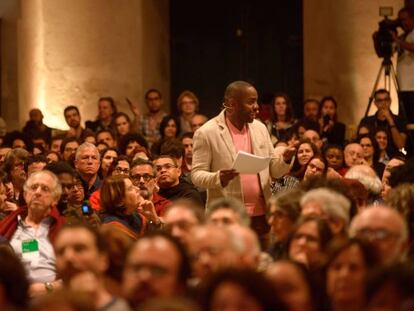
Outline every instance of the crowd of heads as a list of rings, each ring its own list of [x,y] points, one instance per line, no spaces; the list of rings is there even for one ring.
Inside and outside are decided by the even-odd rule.
[[[70,310],[88,310],[103,309],[115,302],[120,310],[327,310],[374,310],[382,306],[386,310],[408,310],[413,304],[414,269],[412,265],[414,225],[414,188],[411,184],[413,161],[407,158],[394,129],[395,123],[373,129],[368,120],[362,121],[354,138],[346,140],[346,126],[338,121],[338,103],[332,96],[304,101],[303,119],[296,119],[292,103],[286,93],[275,93],[270,119],[260,120],[256,104],[248,109],[235,109],[239,88],[247,85],[252,90],[248,95],[257,99],[257,91],[242,81],[230,84],[224,95],[224,109],[245,123],[262,122],[268,129],[277,154],[291,146],[297,149],[287,174],[272,181],[272,197],[267,203],[266,218],[269,230],[264,239],[252,227],[252,220],[242,202],[232,197],[222,197],[206,204],[205,189],[196,188],[191,181],[193,134],[209,120],[198,112],[202,105],[196,95],[187,89],[177,99],[178,116],[164,113],[162,93],[153,88],[145,93],[146,114],[130,103],[132,115],[118,110],[111,96],[98,99],[98,117],[82,126],[80,111],[75,105],[63,109],[69,131],[60,131],[46,127],[40,110],[32,109],[24,130],[7,133],[0,141],[0,305],[19,310],[48,310],[65,306]],[[375,95],[378,121],[387,123],[384,110],[389,109],[389,93],[380,89]],[[46,231],[43,238],[28,240],[23,236],[27,226]],[[47,259],[46,267],[35,267],[31,246],[37,248],[38,255]],[[53,278],[45,277],[47,271],[53,271]]]

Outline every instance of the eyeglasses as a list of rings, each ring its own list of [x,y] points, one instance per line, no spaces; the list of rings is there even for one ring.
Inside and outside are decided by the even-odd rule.
[[[154,277],[161,277],[168,273],[168,269],[160,266],[159,265],[147,264],[129,264],[131,265],[127,265],[127,268],[130,272],[135,273],[140,273],[144,271],[148,271]]]
[[[160,165],[156,165],[156,171],[159,172],[163,170],[161,169],[165,169],[168,170],[173,168],[177,168],[177,165],[172,164],[168,163],[166,164]]]
[[[139,174],[131,175],[131,179],[134,181],[138,182],[142,179],[141,178],[146,182],[147,182],[154,178],[154,176],[146,173],[147,174],[141,174],[143,175]]]
[[[384,241],[392,239],[400,238],[400,234],[394,233],[384,229],[378,229],[374,230],[370,229],[362,229],[357,232],[357,237],[366,240],[371,240]]]
[[[392,99],[389,97],[385,97],[387,98],[381,98],[375,99],[375,102],[379,103],[384,102],[388,102]]]
[[[37,189],[40,189],[41,192],[46,193],[50,193],[51,191],[51,190],[48,185],[40,184],[36,183],[36,184],[29,185],[28,188],[29,189],[33,192],[37,191]]]
[[[129,169],[127,168],[116,167],[115,170],[117,173],[122,174],[128,175],[129,173]]]

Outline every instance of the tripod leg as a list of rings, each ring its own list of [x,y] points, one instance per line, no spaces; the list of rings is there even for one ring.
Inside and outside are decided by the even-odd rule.
[[[372,102],[374,98],[375,90],[376,92],[382,73],[382,71],[385,70],[385,65],[382,63],[381,65],[375,81],[373,88],[371,92],[371,94],[369,98],[368,107],[367,105],[366,111],[364,117],[368,117],[367,116],[370,110]]]

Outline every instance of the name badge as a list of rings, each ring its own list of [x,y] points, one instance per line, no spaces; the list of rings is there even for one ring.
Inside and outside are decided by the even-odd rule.
[[[39,248],[38,241],[35,239],[31,239],[33,240],[28,240],[22,241],[22,256],[25,260],[34,261],[38,259],[39,257]]]

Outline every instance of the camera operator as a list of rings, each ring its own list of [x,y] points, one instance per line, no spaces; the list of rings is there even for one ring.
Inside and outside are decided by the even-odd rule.
[[[393,33],[394,40],[397,44],[398,52],[397,75],[400,89],[400,99],[402,102],[405,110],[408,123],[414,123],[414,10],[406,7],[400,10],[398,14],[399,19],[404,32],[404,34],[398,37]]]

